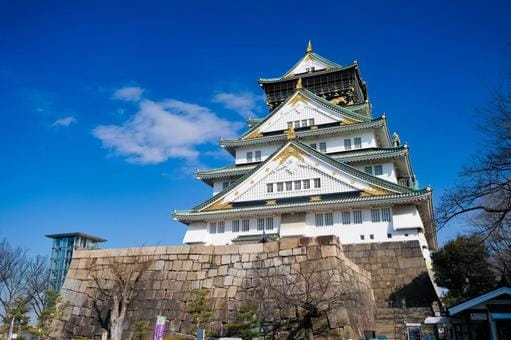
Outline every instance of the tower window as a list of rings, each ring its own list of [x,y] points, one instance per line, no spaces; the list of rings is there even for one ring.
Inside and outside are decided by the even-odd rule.
[[[296,121],[294,121],[294,128],[299,128],[300,126],[300,121],[298,120]]]
[[[286,184],[286,191],[292,191],[293,188],[292,181],[288,181],[284,183]]]
[[[360,235],[360,238],[361,240],[365,240],[365,236],[364,235]]]
[[[273,191],[273,183],[268,183],[267,186],[267,191],[268,193],[272,193]]]
[[[266,230],[272,230],[274,227],[273,219],[272,217],[268,217],[267,219],[266,217]]]
[[[320,152],[325,153],[326,153],[326,142],[320,142],[319,145]]]
[[[355,139],[354,137],[354,145],[355,149],[358,149],[362,147],[361,137],[360,139],[360,137],[356,137]]]
[[[374,240],[374,234],[370,234],[369,236],[371,240]]]
[[[373,170],[372,166],[367,166],[365,167],[364,168],[364,172],[371,175],[373,174]]]
[[[258,218],[257,221],[257,230],[259,231],[263,231],[264,229],[264,225],[265,219],[263,218]]]
[[[282,192],[284,187],[284,183],[282,182],[278,182],[277,185],[277,190],[278,192]]]
[[[311,145],[310,143],[310,147],[316,150],[317,148],[317,144],[316,143],[312,143]]]
[[[351,219],[350,212],[348,211],[344,211],[346,212],[342,212],[342,224],[346,224],[347,225],[351,224]]]
[[[217,222],[210,222],[209,226],[209,230],[211,234],[215,234],[217,231]]]
[[[261,161],[261,151],[255,151],[255,161]]]
[[[381,221],[380,216],[380,210],[378,209],[371,209],[371,221],[374,223],[380,222]]]
[[[324,221],[326,226],[333,226],[333,214],[331,213],[325,213],[324,216]]]
[[[383,170],[382,165],[375,165],[374,168],[374,174],[377,175],[381,175],[383,174]]]
[[[219,222],[218,221],[217,228],[217,233],[225,233],[225,222],[223,221]]]
[[[321,187],[321,183],[320,178],[315,178],[314,181],[314,188],[319,188]]]
[[[249,163],[253,161],[253,153],[251,152],[247,152],[246,154],[247,162]]]
[[[387,238],[390,239],[392,238],[392,234],[391,233],[387,233]]]
[[[303,180],[303,189],[310,189],[310,180]]]
[[[344,139],[344,149],[347,150],[351,150],[351,139]]]
[[[312,119],[309,119],[309,126],[313,126],[314,124],[314,118],[310,118]]]
[[[249,219],[246,219],[242,220],[242,231],[244,232],[248,232],[250,229],[250,223]]]
[[[233,220],[232,223],[232,232],[239,232],[240,221],[238,220]]]
[[[382,208],[381,213],[382,217],[382,221],[387,222],[392,222],[392,218],[391,209],[389,208]]]
[[[301,123],[302,128],[303,127],[307,127],[308,123],[308,121],[306,120],[302,120]]]
[[[324,225],[323,214],[315,214],[315,225],[316,227],[320,227]]]
[[[293,122],[289,121],[291,122],[287,122],[287,128],[289,129],[293,128]]]
[[[297,190],[301,190],[301,181],[299,180],[295,181],[294,182],[294,189]]]
[[[357,211],[353,211],[353,218],[354,224],[362,224],[362,211],[358,210]]]

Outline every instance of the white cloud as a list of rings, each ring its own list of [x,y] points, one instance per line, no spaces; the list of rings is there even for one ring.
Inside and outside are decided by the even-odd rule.
[[[262,101],[262,97],[253,94],[248,92],[242,93],[225,93],[218,93],[213,97],[213,101],[219,103],[223,104],[226,108],[234,111],[241,115],[241,116],[245,118],[254,117],[257,115],[253,111],[257,111],[260,101]]]
[[[140,87],[132,86],[130,87],[123,87],[118,89],[113,93],[112,98],[115,99],[119,100],[137,102],[141,100],[144,92],[144,89]]]
[[[77,119],[75,117],[71,116],[66,116],[68,117],[61,118],[56,120],[52,125],[52,126],[59,127],[67,127],[71,125],[72,124],[77,123]]]
[[[143,164],[155,164],[163,162],[170,158],[182,158],[189,162],[196,162],[199,155],[197,148],[200,145],[216,142],[220,137],[231,138],[236,136],[236,131],[243,125],[219,118],[214,112],[205,107],[172,99],[168,99],[158,102],[145,99],[139,103],[138,112],[121,125],[101,125],[93,129],[93,135],[102,141],[103,146],[112,150],[114,154],[126,157],[128,162]]]

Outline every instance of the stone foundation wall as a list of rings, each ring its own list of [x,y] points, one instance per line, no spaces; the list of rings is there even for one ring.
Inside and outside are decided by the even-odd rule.
[[[127,267],[134,266],[139,258],[152,259],[150,267],[143,273],[134,298],[128,309],[124,339],[129,339],[133,335],[131,325],[138,320],[148,320],[153,326],[157,314],[166,315],[172,322],[171,327],[177,332],[190,335],[191,323],[187,309],[194,298],[193,289],[210,289],[211,304],[214,309],[213,322],[209,325],[219,334],[225,333],[225,324],[233,318],[241,303],[254,294],[262,278],[276,272],[291,272],[313,267],[321,272],[338,274],[358,295],[357,302],[350,305],[349,310],[343,309],[321,321],[333,339],[350,338],[357,339],[362,336],[364,330],[374,330],[376,326],[376,306],[372,288],[376,285],[379,307],[385,294],[369,272],[374,268],[359,257],[361,249],[349,248],[348,252],[354,261],[349,260],[343,252],[337,238],[327,237],[292,239],[262,244],[219,246],[197,246],[151,247],[109,250],[76,250],[61,293],[63,300],[69,304],[62,319],[56,323],[56,338],[63,339],[82,337],[92,337],[100,333],[101,328],[93,302],[106,303],[91,275],[92,269],[107,272],[110,262]],[[109,275],[104,274],[104,288],[112,287]],[[385,266],[375,264],[377,275],[383,275]],[[294,311],[282,308],[281,313],[283,318]],[[355,264],[358,260],[366,270]]]
[[[418,241],[410,241],[408,242],[392,242],[350,245],[343,245],[343,253],[360,267],[371,273],[372,281],[372,288],[375,297],[377,308],[376,330],[378,335],[385,335],[390,339],[404,339],[405,323],[423,323],[422,329],[424,334],[430,334],[434,331],[432,327],[423,324],[426,317],[433,315],[432,304],[439,300],[430,279],[420,245]]]

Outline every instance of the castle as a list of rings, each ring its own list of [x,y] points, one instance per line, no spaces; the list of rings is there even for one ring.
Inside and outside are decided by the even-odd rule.
[[[210,293],[210,304],[215,308],[210,326],[218,334],[225,334],[226,326],[244,301],[257,290],[260,279],[277,272],[285,273],[314,266],[322,273],[333,273],[359,292],[360,300],[350,307],[330,312],[326,320],[318,320],[330,339],[360,339],[370,334],[386,336],[390,339],[419,339],[421,335],[435,334],[437,328],[425,321],[438,313],[438,293],[432,281],[430,253],[437,245],[432,206],[431,188],[419,189],[409,158],[409,148],[401,143],[397,134],[390,135],[385,115],[373,117],[366,85],[360,76],[359,63],[341,66],[315,54],[310,41],[305,54],[283,77],[258,80],[266,95],[269,112],[264,118],[248,120],[249,129],[237,140],[220,140],[220,145],[235,157],[235,165],[218,169],[197,171],[197,177],[212,187],[214,196],[190,210],[174,211],[173,218],[187,225],[183,246],[101,250],[79,250],[75,252],[60,295],[68,305],[62,319],[56,326],[56,337],[62,339],[96,335],[102,326],[98,320],[98,301],[106,309],[108,305],[90,272],[103,273],[105,287],[113,287],[109,264],[130,268],[141,258],[151,258],[155,261],[143,274],[127,312],[126,339],[133,335],[133,322],[144,319],[153,322],[156,314],[168,316],[173,331],[189,335],[192,327],[188,308],[193,300],[193,289],[207,289]],[[294,311],[280,310],[283,316]]]

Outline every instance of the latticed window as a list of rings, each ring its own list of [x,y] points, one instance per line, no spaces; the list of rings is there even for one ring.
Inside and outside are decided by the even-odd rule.
[[[251,152],[247,152],[246,154],[247,162],[249,162],[249,163],[253,161],[253,153]]]
[[[314,188],[319,188],[321,187],[321,183],[320,178],[315,178],[314,181]]]
[[[371,221],[374,223],[379,222],[381,221],[380,214],[380,210],[378,209],[371,209]]]
[[[310,180],[303,180],[303,189],[310,189]]]
[[[293,188],[292,181],[288,181],[284,183],[286,184],[286,191],[292,191]]]
[[[342,212],[341,216],[342,222],[342,224],[351,224],[351,219],[350,212],[348,211],[344,211],[346,212]]]
[[[267,191],[268,193],[272,193],[273,191],[273,183],[268,183],[267,186]]]
[[[232,232],[239,232],[240,228],[240,221],[238,220],[233,220],[232,223]]]
[[[274,222],[272,217],[268,217],[267,219],[266,217],[266,230],[272,230],[274,227]]]
[[[284,187],[284,183],[282,182],[278,182],[277,185],[277,190],[278,192],[282,192]]]
[[[317,144],[316,143],[312,143],[311,145],[310,143],[310,147],[316,150],[317,148]]]
[[[326,148],[326,142],[320,142],[319,145],[320,152],[325,153],[326,153],[327,149]]]
[[[344,149],[347,150],[351,150],[351,139],[344,139]]]
[[[209,226],[209,230],[211,234],[215,234],[217,231],[217,222],[210,222]]]
[[[387,222],[392,222],[392,216],[391,209],[389,208],[382,208],[381,212],[382,216],[382,221]]]
[[[309,119],[309,126],[313,126],[315,122],[314,123],[314,118],[310,118],[312,119]]]
[[[362,146],[362,142],[360,137],[356,137],[355,139],[354,137],[354,148],[357,149],[361,148]]]
[[[246,219],[242,220],[242,231],[244,232],[248,232],[250,229],[250,223],[249,219]]]
[[[301,123],[302,128],[303,127],[307,127],[308,123],[308,121],[306,120],[302,120]]]
[[[217,233],[224,233],[225,231],[225,222],[223,221],[219,222],[218,221],[217,228]]]
[[[294,189],[297,190],[301,190],[301,181],[299,180],[295,181],[294,182]]]
[[[320,227],[324,225],[324,218],[323,214],[315,214],[315,225],[316,227]]]
[[[362,224],[362,211],[358,210],[357,211],[353,211],[353,218],[354,224]]]
[[[255,160],[257,161],[261,161],[261,151],[255,151]]]
[[[324,220],[325,226],[333,226],[333,213],[325,213],[324,216]]]
[[[383,170],[382,165],[375,165],[374,168],[374,174],[377,175],[381,175],[383,174]]]
[[[289,121],[291,122],[287,122],[287,128],[289,129],[293,128],[293,122]]]
[[[364,168],[364,172],[371,175],[373,174],[373,170],[372,166],[367,166]]]
[[[299,121],[295,121],[294,124],[294,128],[299,128],[300,126],[300,121],[298,120]]]
[[[265,220],[264,218],[258,218],[257,221],[257,229],[258,231],[262,231],[264,230],[264,226]]]

